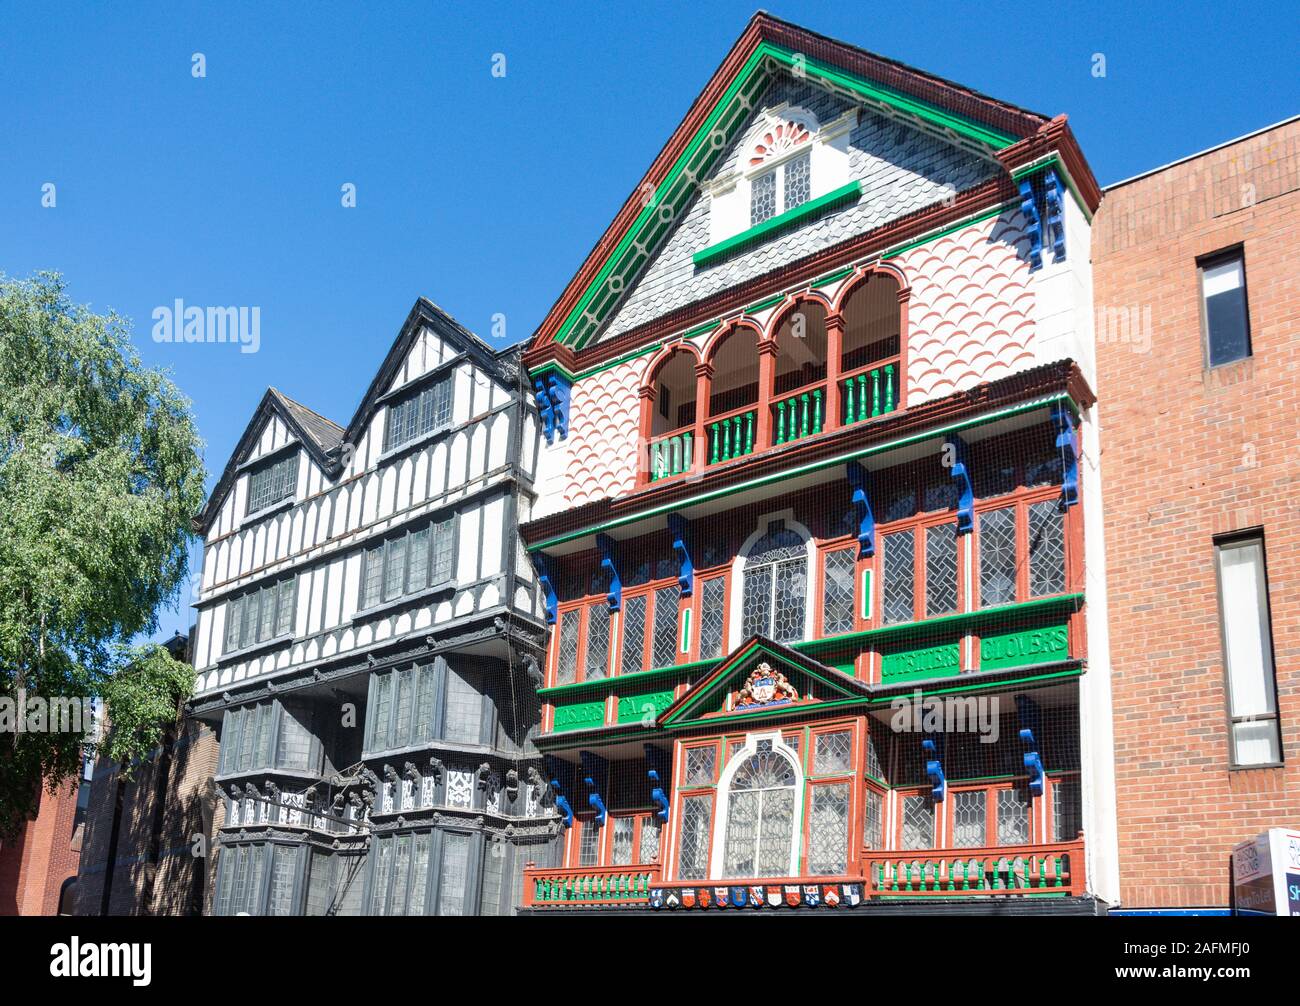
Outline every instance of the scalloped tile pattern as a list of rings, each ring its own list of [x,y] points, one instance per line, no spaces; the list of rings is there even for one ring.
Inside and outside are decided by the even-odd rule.
[[[629,493],[635,488],[638,461],[639,405],[638,391],[642,373],[648,358],[642,357],[613,367],[573,385],[569,438],[570,446],[566,477],[566,501],[572,506]]]
[[[910,250],[896,260],[908,277],[912,292],[909,308],[908,407],[1000,378],[1035,365],[1033,305],[1034,297],[1027,260],[1029,242],[1019,210],[1013,210]]]

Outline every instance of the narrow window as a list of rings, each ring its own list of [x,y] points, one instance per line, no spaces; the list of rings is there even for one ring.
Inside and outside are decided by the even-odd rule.
[[[1276,700],[1273,646],[1263,539],[1259,534],[1216,542],[1223,646],[1227,674],[1231,761],[1238,766],[1273,764],[1282,761]]]
[[[587,606],[587,629],[584,668],[584,680],[593,680],[606,678],[608,671],[610,613],[606,601],[602,600]]]
[[[1010,603],[1016,601],[1016,524],[1014,507],[1005,507],[981,513],[979,519],[979,571],[980,607],[987,607]]]
[[[950,523],[929,527],[926,533],[926,614],[930,617],[954,613],[957,609],[957,560],[956,525]]]
[[[724,577],[719,576],[703,581],[701,589],[700,631],[700,659],[711,659],[722,655],[724,626],[726,611],[726,582]]]
[[[620,675],[640,672],[644,667],[647,595],[642,594],[625,598],[623,602],[620,633],[622,648],[619,669]]]
[[[561,614],[558,638],[557,669],[556,679],[558,684],[569,684],[575,682],[577,673],[579,633],[581,614],[580,609],[572,609]]]
[[[1030,799],[1027,790],[1018,787],[998,790],[996,796],[997,837],[999,845],[1010,845],[1023,844],[1029,842],[1030,808]]]
[[[754,178],[751,184],[751,227],[759,224],[776,215],[776,171],[774,170]]]
[[[465,916],[468,873],[469,835],[445,833],[443,837],[442,861],[440,875],[441,888],[438,906],[438,916]]]
[[[246,514],[254,513],[293,495],[296,490],[299,463],[296,451],[287,457],[272,461],[253,469],[249,475]]]
[[[701,880],[707,875],[709,852],[709,831],[713,797],[711,793],[685,797],[682,802],[681,835],[677,876],[680,880]]]
[[[632,817],[619,817],[613,819],[612,850],[612,865],[621,866],[631,865],[633,859],[633,847],[636,819]]]
[[[883,845],[883,796],[874,789],[867,789],[864,810],[864,846],[869,849],[880,849]]]
[[[825,554],[823,574],[823,635],[831,635],[849,632],[853,630],[855,562],[853,549],[840,549]]]
[[[1037,597],[1061,593],[1066,589],[1064,515],[1058,500],[1053,499],[1030,504],[1028,520],[1030,596]]]
[[[1213,367],[1250,357],[1251,351],[1243,256],[1238,250],[1202,261],[1200,267],[1203,314],[1209,366]]]
[[[973,791],[960,791],[953,794],[953,846],[961,848],[981,847],[985,845],[987,834],[986,792],[982,789]]]
[[[785,163],[784,167],[784,201],[783,210],[788,211],[808,201],[810,197],[810,153],[806,152]]]
[[[932,800],[926,795],[913,795],[903,797],[902,845],[905,850],[920,850],[929,849],[933,846],[934,826],[934,816]]]
[[[811,798],[808,867],[809,872],[816,875],[838,875],[846,872],[848,853],[849,801],[850,783],[812,786]]]
[[[654,594],[654,609],[652,667],[657,668],[670,666],[675,663],[677,630],[679,588],[675,586],[658,588]]]
[[[914,532],[909,530],[884,536],[882,608],[884,624],[913,621],[914,615]]]

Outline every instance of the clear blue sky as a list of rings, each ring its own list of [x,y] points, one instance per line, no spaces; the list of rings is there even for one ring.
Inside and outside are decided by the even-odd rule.
[[[195,404],[212,480],[220,471],[266,386],[273,385],[345,425],[416,296],[427,295],[483,336],[503,313],[509,342],[528,337],[753,13],[752,3],[647,4],[620,2],[538,9],[494,3],[346,5],[80,4],[54,11],[46,4],[4,4],[0,34],[0,270],[14,277],[49,268],[64,272],[74,299],[133,318],[136,344],[146,362],[167,366]],[[1100,182],[1104,185],[1300,112],[1296,18],[1223,4],[853,3],[780,3],[772,13],[1047,114],[1067,113]],[[190,304],[260,306],[261,351],[243,355],[230,345],[157,345],[150,339],[151,311],[180,297]],[[160,636],[189,625],[190,610],[162,614]],[[340,207],[340,186],[357,185],[357,208]],[[57,207],[41,208],[42,185],[56,184]],[[207,77],[190,75],[195,51],[206,56]],[[1092,76],[1092,54],[1106,55],[1106,78]],[[506,55],[506,77],[491,75],[494,52]]]

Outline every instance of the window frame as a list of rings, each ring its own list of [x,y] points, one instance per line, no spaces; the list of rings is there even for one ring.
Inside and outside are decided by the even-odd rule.
[[[1241,363],[1254,357],[1253,336],[1250,317],[1250,303],[1244,243],[1237,243],[1196,257],[1198,304],[1203,360],[1203,367],[1207,372]],[[1212,363],[1210,322],[1205,287],[1206,270],[1235,261],[1240,264],[1244,332],[1246,344],[1245,355],[1218,363]]]
[[[409,387],[400,389],[384,402],[385,412],[381,442],[381,457],[387,457],[410,446],[449,430],[454,424],[454,392],[455,370],[446,371],[435,371],[411,383]],[[428,429],[419,429],[423,404],[417,413],[414,432],[397,442],[393,438],[394,415],[397,409],[419,402],[427,393],[430,397],[430,411],[433,415],[433,425]],[[437,397],[440,392],[446,394],[446,420],[438,423],[436,410],[439,405]]]
[[[453,510],[423,518],[404,526],[400,530],[369,541],[360,547],[360,566],[355,618],[363,618],[369,615],[423,596],[452,588],[457,582],[457,563],[460,545],[460,511]],[[425,559],[426,584],[413,590],[410,584],[412,561],[411,541],[415,536],[427,530],[429,539]],[[401,557],[403,568],[400,591],[389,599],[385,597],[393,546],[397,541],[402,541]],[[445,578],[434,580],[440,527],[450,527],[445,538],[448,560],[447,572]],[[368,585],[373,553],[382,553],[378,583],[378,599],[367,605]]]
[[[222,648],[221,659],[231,658],[293,639],[296,635],[300,578],[297,572],[266,581],[245,589],[226,598],[222,631]],[[267,595],[274,592],[275,613],[268,636],[257,638],[262,622],[261,611]],[[279,631],[281,620],[280,606],[286,583],[291,585],[289,591],[289,629],[284,632]],[[239,638],[232,646],[231,631],[236,605],[239,612]],[[253,639],[243,642],[247,625],[253,625]],[[248,621],[249,609],[253,598],[257,599],[253,607],[254,621]]]
[[[274,509],[285,501],[296,498],[300,473],[300,451],[295,443],[293,450],[286,453],[275,451],[270,457],[258,459],[248,467],[244,518],[256,517]],[[254,478],[283,469],[290,473],[288,477],[281,476],[280,494],[254,507]],[[277,479],[273,475],[271,479],[273,486]]]
[[[789,211],[812,201],[814,188],[812,157],[814,138],[793,147],[787,154],[766,161],[749,175],[749,200],[748,209],[749,227],[756,227]],[[788,205],[786,199],[788,186],[787,167],[796,160],[808,160],[808,196],[799,203]],[[773,212],[759,221],[753,217],[755,188],[758,181],[769,176],[773,177]]]

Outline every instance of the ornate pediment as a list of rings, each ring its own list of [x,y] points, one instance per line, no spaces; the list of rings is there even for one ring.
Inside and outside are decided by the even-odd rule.
[[[762,661],[754,669],[737,692],[734,709],[739,710],[787,704],[799,701],[799,694],[797,690],[780,671],[775,670],[768,661]]]

